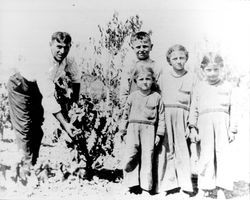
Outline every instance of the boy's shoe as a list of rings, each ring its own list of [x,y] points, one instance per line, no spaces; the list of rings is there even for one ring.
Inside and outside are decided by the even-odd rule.
[[[129,193],[139,195],[137,194],[142,194],[142,190],[140,186],[134,186],[129,188]]]

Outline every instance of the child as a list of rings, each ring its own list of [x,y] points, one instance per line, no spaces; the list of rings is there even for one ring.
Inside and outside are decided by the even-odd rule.
[[[200,156],[198,162],[198,179],[199,195],[206,196],[209,190],[215,189],[216,187],[223,190],[218,190],[218,196],[222,195],[225,197],[222,191],[225,189],[233,190],[233,183],[231,179],[230,162],[230,144],[234,139],[237,129],[235,119],[235,103],[231,85],[227,81],[223,80],[222,74],[223,60],[219,54],[213,53],[208,53],[202,58],[201,67],[205,77],[205,80],[196,85],[193,95],[193,100],[191,104],[189,120],[189,127],[191,131],[190,137],[193,142],[197,142],[200,138]]]
[[[132,35],[130,41],[132,48],[133,49],[136,56],[136,60],[134,60],[126,66],[125,66],[123,71],[121,75],[120,94],[120,100],[122,109],[124,105],[129,94],[135,90],[136,90],[136,85],[133,80],[135,67],[136,63],[139,62],[149,63],[154,71],[155,77],[156,82],[157,82],[160,75],[160,70],[157,68],[156,63],[154,60],[150,59],[150,53],[152,49],[153,45],[151,42],[150,35],[145,32],[141,31]]]
[[[153,185],[153,172],[152,172],[155,148],[159,145],[161,138],[164,134],[165,130],[165,123],[164,106],[160,94],[152,90],[155,83],[154,73],[151,65],[153,63],[137,62],[134,75],[136,84],[138,89],[129,95],[124,108],[120,130],[124,132],[127,132],[126,137],[125,164],[124,171],[124,179],[130,189],[130,193],[137,193],[132,190],[139,187],[144,191],[151,193]]]
[[[158,172],[158,185],[157,192],[165,192],[169,193],[180,191],[177,189],[181,188],[181,196],[187,196],[183,191],[193,191],[191,179],[191,174],[190,159],[187,141],[187,122],[191,98],[191,94],[194,82],[193,76],[184,68],[188,58],[188,53],[185,47],[181,45],[175,45],[170,47],[166,55],[167,61],[171,67],[170,69],[164,69],[159,82],[163,101],[165,106],[167,133],[162,144],[159,155],[158,162],[159,171]]]

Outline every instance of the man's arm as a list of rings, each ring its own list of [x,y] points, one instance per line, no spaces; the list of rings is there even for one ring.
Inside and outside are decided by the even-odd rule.
[[[78,130],[72,125],[73,124],[67,122],[65,118],[63,116],[61,112],[62,111],[55,113],[52,114],[55,116],[55,117],[59,122],[62,126],[63,128],[67,133],[71,139],[72,139],[72,138],[74,135],[74,131]]]
[[[79,99],[80,92],[81,80],[81,73],[77,66],[77,65],[74,59],[72,58],[68,59],[67,60],[69,67],[70,65],[70,69],[72,80],[72,86],[73,94],[71,98],[72,102],[77,102]]]
[[[43,97],[42,102],[42,103],[45,113],[50,114],[52,114],[62,126],[63,128],[71,138],[72,134],[73,136],[73,131],[76,130],[76,129],[72,127],[73,125],[68,122],[67,121],[63,116],[61,112],[61,107],[56,100],[54,95],[55,89],[55,85],[52,80],[51,80],[45,76],[43,76],[39,78],[38,77],[37,82],[38,86]]]

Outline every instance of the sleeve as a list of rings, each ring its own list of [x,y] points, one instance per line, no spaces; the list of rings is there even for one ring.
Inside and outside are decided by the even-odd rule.
[[[72,59],[72,58],[68,60],[68,65],[70,65],[69,67],[71,68],[69,69],[71,74],[73,84],[74,83],[80,83],[81,79],[81,74],[79,68],[78,68],[76,63],[74,59]]]
[[[238,88],[232,88],[230,100],[231,104],[230,105],[230,128],[229,130],[234,133],[237,133],[239,116],[239,102],[236,100],[238,99],[240,94]]]
[[[158,114],[158,119],[157,130],[156,134],[159,135],[163,136],[165,134],[166,126],[165,119],[165,115],[164,104],[161,98],[160,97],[159,104],[158,109],[159,107]]]
[[[61,111],[61,107],[56,100],[54,95],[55,89],[55,85],[51,79],[49,79],[49,75],[48,77],[45,73],[42,77],[38,78],[37,79],[37,83],[41,93],[43,97],[42,100],[42,104],[45,112],[47,113],[51,113],[51,114],[60,112]]]
[[[191,105],[194,95],[193,96],[194,90],[194,89],[196,86],[198,82],[197,81],[197,77],[193,72],[192,75],[189,77],[191,77],[190,81],[191,85],[190,92],[189,107],[190,109]],[[189,112],[187,121],[189,121],[189,118],[190,112]]]
[[[192,99],[190,109],[188,121],[188,128],[193,127],[197,129],[197,123],[199,114],[198,109],[198,101],[199,97],[198,92],[199,90],[197,85],[196,87],[194,87],[191,99]]]
[[[119,128],[121,130],[126,130],[128,125],[128,122],[130,114],[132,103],[132,97],[131,95],[127,98],[127,102],[126,100],[123,110],[123,116],[122,114],[121,122]]]
[[[161,92],[160,81],[162,73],[162,68],[158,68],[160,67],[154,62],[154,69],[153,67],[154,71],[155,81],[154,87],[155,87],[153,90],[160,94]]]
[[[156,83],[159,85],[159,81],[161,76],[163,72],[162,66],[161,68],[154,60],[154,70]]]

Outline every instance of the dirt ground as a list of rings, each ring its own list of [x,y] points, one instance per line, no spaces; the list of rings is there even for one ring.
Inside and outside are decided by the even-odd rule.
[[[122,175],[121,170],[115,169],[103,169],[96,171],[93,180],[90,181],[81,179],[75,176],[70,175],[67,179],[63,179],[60,175],[57,174],[48,178],[48,173],[45,178],[40,181],[39,185],[32,190],[31,187],[22,185],[20,182],[15,183],[7,178],[10,171],[11,166],[17,157],[18,155],[14,141],[14,135],[13,131],[5,130],[4,140],[0,142],[0,199],[51,199],[69,199],[76,200],[80,199],[99,200],[107,199],[112,200],[120,200],[127,199],[131,200],[144,199],[154,200],[167,199],[171,200],[172,199],[201,199],[195,196],[191,197],[181,197],[178,193],[169,195],[168,196],[156,195],[150,196],[144,193],[139,195],[129,194],[126,190],[122,183]],[[40,157],[38,163],[47,160],[56,168],[56,164],[63,160],[66,162],[70,154],[64,150],[61,146],[56,144],[50,145],[43,143],[40,152]],[[227,198],[234,200],[245,200],[249,199],[250,184],[246,180],[236,179],[234,185],[234,191],[227,194]],[[215,194],[211,194],[209,198],[211,199],[216,198]]]

